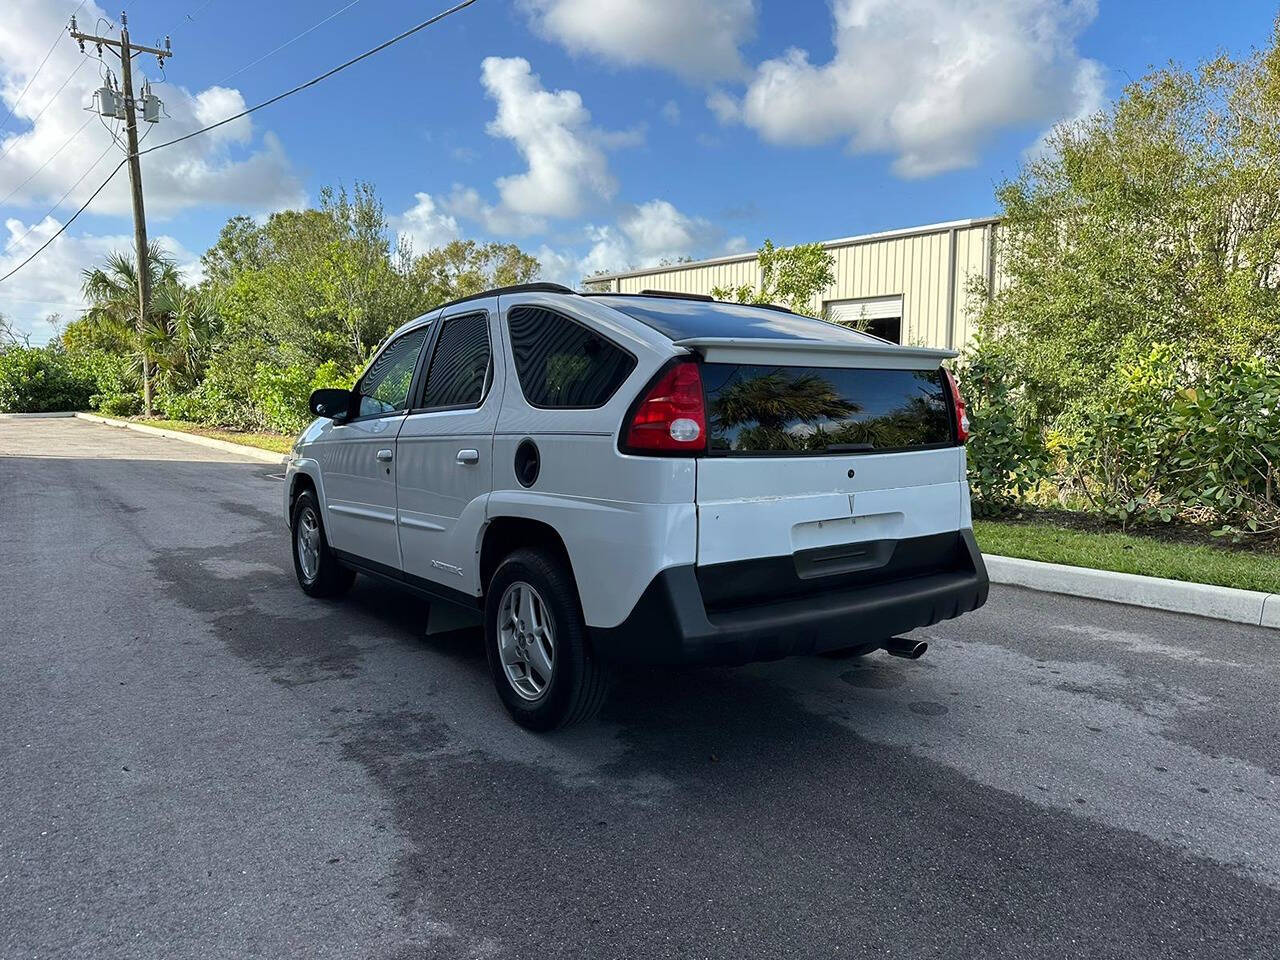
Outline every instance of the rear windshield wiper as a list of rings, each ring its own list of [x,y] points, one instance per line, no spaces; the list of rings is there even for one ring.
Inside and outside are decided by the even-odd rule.
[[[865,442],[863,443],[838,444],[827,445],[824,451],[834,453],[859,452],[871,451],[875,449],[874,443]]]

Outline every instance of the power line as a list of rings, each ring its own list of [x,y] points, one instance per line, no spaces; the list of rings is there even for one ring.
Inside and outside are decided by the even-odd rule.
[[[94,120],[92,114],[85,122],[52,153],[42,164],[29,174],[27,178],[10,191],[0,202],[0,208],[24,187],[52,161],[59,153],[82,133],[85,128]]]
[[[62,38],[62,29],[35,71],[28,80],[18,97],[10,108],[3,122],[0,122],[0,131],[4,128],[13,117],[16,110],[50,58],[54,50]],[[81,0],[72,15],[73,17],[82,8],[87,0]]]
[[[69,83],[90,58],[83,58],[65,79],[52,96],[38,112],[30,119],[33,126],[43,114],[53,103]],[[0,160],[12,149],[12,144],[17,143],[21,136],[17,134],[11,142],[10,146],[5,148],[0,154]]]
[[[220,85],[236,77],[262,62],[278,53],[298,40],[324,25],[357,4],[361,0],[351,0],[347,4],[305,30],[263,55],[216,81],[214,85]]]
[[[48,218],[54,214],[54,211],[60,207],[70,194],[75,189],[83,183],[85,178],[92,173],[96,166],[102,163],[102,157],[106,156],[106,151],[111,149],[111,143],[108,143],[105,150],[98,155],[96,160],[80,175],[78,180],[69,187],[63,195],[58,198],[58,202],[50,207],[48,212],[36,220],[33,220],[31,226],[27,228],[27,232],[4,248],[4,252],[0,252],[0,256],[3,256],[15,247],[16,247],[31,235],[32,230],[34,230]],[[101,190],[101,187],[93,192],[93,196],[97,196]],[[111,170],[111,175],[108,179],[115,176],[115,170]],[[125,156],[125,160],[120,161],[122,164],[129,158]],[[79,216],[79,209],[75,213]],[[59,236],[55,232],[54,237]],[[85,208],[81,206],[81,211]],[[67,229],[64,224],[63,229]],[[106,186],[105,182],[102,187]],[[60,229],[58,233],[62,233]]]
[[[464,0],[367,51],[307,81],[231,116],[177,138],[153,146],[139,152],[139,156],[182,142],[227,124],[280,101],[307,88],[311,87],[361,61],[473,4],[477,0]]]
[[[6,281],[33,260],[67,229],[112,180],[115,175],[125,164],[128,160],[121,160],[106,179],[98,186],[83,205],[52,235],[25,259],[7,273],[0,277],[0,283]]]
[[[477,0],[463,0],[453,6],[334,68],[285,92],[229,117],[188,134],[138,152],[138,156],[190,139],[280,101],[302,90],[314,85],[433,24],[472,5]],[[112,171],[108,176],[66,222],[36,250],[19,264],[0,277],[0,284],[10,278],[34,259],[67,229],[97,197],[130,158],[126,157]],[[88,170],[64,195],[63,199],[88,175]],[[98,165],[106,151],[93,165]]]

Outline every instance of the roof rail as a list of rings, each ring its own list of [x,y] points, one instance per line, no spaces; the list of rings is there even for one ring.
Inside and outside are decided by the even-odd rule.
[[[441,309],[469,301],[482,298],[519,293],[539,292],[578,295],[576,290],[557,283],[540,281],[493,288],[482,291],[443,303],[431,308],[433,310]]]
[[[666,291],[654,289],[644,289],[639,291],[639,295],[646,296],[669,298],[683,299],[707,302],[716,302],[713,296],[706,294]]]

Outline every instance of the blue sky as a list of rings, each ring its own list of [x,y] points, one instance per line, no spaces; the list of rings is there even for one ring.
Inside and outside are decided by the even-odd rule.
[[[150,230],[191,269],[227,217],[313,202],[321,185],[373,181],[396,227],[420,247],[455,236],[511,240],[542,257],[548,278],[573,281],[592,269],[619,269],[677,255],[706,256],[755,246],[766,237],[788,244],[995,212],[993,190],[1052,123],[1100,107],[1153,64],[1196,61],[1222,49],[1238,55],[1268,42],[1277,3],[1050,0],[480,0],[471,8],[304,93],[221,132],[145,158]],[[127,9],[134,39],[145,43],[169,32],[175,53],[157,90],[172,115],[153,134],[156,143],[274,94],[382,41],[447,4],[362,0],[258,65],[240,69],[351,2],[268,3],[237,0],[142,1]],[[0,116],[18,106],[0,132],[0,203],[2,269],[19,261],[71,213],[119,159],[114,148],[57,211],[44,215],[111,141],[97,120],[74,137],[98,77],[65,37],[38,75],[34,72],[78,0],[19,0],[0,26]],[[50,312],[75,315],[79,270],[130,239],[124,173],[44,255],[0,288],[0,310],[41,341],[52,331],[42,318]],[[89,29],[102,10],[87,2],[78,16]],[[154,60],[139,60],[145,75],[158,82]]]

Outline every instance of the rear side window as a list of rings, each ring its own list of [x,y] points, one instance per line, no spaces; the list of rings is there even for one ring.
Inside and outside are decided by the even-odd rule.
[[[429,325],[413,330],[392,341],[378,356],[362,377],[356,389],[359,396],[358,417],[373,416],[391,413],[405,409],[413,376],[425,338],[430,329]]]
[[[637,362],[633,356],[582,325],[562,315],[541,307],[519,306],[507,312],[516,369],[523,395],[532,406],[548,408],[590,408],[604,405],[630,373]]]
[[[423,407],[432,408],[478,405],[482,400],[487,389],[491,367],[491,358],[487,312],[478,312],[450,317],[444,320],[433,351],[424,394]]]
[[[707,363],[701,367],[709,419],[709,451],[714,454],[827,454],[899,451],[948,445],[955,442],[946,386],[940,370],[853,369]]]

